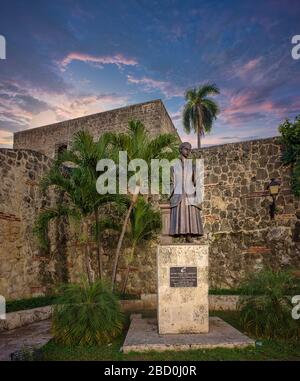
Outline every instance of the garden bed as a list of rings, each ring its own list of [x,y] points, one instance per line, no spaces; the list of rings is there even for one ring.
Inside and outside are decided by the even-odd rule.
[[[15,329],[32,323],[50,318],[52,314],[52,305],[54,302],[55,297],[40,297],[26,300],[16,301],[11,306],[10,310],[14,311],[6,313],[6,319],[0,321],[0,331]],[[140,299],[133,299],[121,300],[122,310],[127,313],[146,311],[154,311],[157,307],[157,299],[156,294],[150,294],[146,295],[142,295]],[[209,300],[210,310],[219,310],[224,311],[228,310],[235,311],[237,308],[237,304],[239,300],[239,295],[210,295]],[[35,308],[29,308],[33,305],[37,306],[40,304],[42,305]],[[44,305],[47,301],[52,303],[48,305]],[[21,310],[16,310],[17,307],[24,308]]]
[[[300,360],[300,343],[274,340],[258,340],[256,346],[242,349],[226,349],[218,348],[214,349],[181,351],[182,352],[167,351],[162,353],[158,352],[138,353],[133,353],[125,354],[119,351],[125,339],[128,327],[128,323],[122,334],[110,344],[88,347],[70,347],[58,345],[52,340],[41,349],[41,359],[49,361],[59,361],[72,360],[76,361],[106,360],[111,361],[116,360],[169,361],[182,361],[233,360]],[[239,314],[237,312],[219,311],[217,312],[212,312],[210,316],[219,316],[237,329],[241,330],[238,321]],[[143,316],[151,316],[153,313],[146,311]]]

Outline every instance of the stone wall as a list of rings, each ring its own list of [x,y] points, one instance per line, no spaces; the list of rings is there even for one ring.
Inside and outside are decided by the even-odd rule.
[[[38,151],[52,158],[54,157],[60,144],[64,144],[68,145],[72,138],[73,134],[80,130],[84,129],[97,138],[106,131],[125,131],[128,126],[128,121],[132,119],[137,119],[143,122],[150,134],[155,135],[162,133],[177,133],[171,119],[166,110],[164,105],[160,99],[148,102],[142,103],[108,111],[49,125],[18,132],[14,133],[14,149],[29,149]]]
[[[75,281],[85,272],[83,262],[83,248],[78,238],[78,234],[73,232],[66,220],[62,219],[51,224],[49,234],[50,246],[47,252],[40,249],[33,234],[34,223],[41,210],[55,205],[62,200],[63,195],[52,191],[43,196],[39,188],[40,179],[48,170],[60,144],[69,144],[74,133],[83,129],[89,131],[96,139],[105,131],[125,131],[128,126],[128,120],[137,119],[142,121],[150,134],[155,135],[166,132],[178,134],[161,100],[147,102],[50,125],[19,132],[14,135],[14,150],[0,149],[0,173],[1,177],[0,190],[0,293],[8,299],[22,298],[42,294],[52,290],[54,285],[59,282],[68,280]],[[104,247],[104,262],[106,274],[110,276],[113,248],[110,244],[118,239],[112,233],[106,240]],[[91,248],[95,272],[97,267],[96,258],[97,249],[95,244],[92,240],[89,244]],[[120,261],[121,270],[116,278],[121,282],[125,267],[124,261]],[[140,282],[138,288],[143,289],[149,283],[145,280]],[[154,284],[154,273],[150,282]],[[143,252],[148,253],[150,245]],[[145,269],[149,271],[150,267],[146,265]]]
[[[270,265],[275,267],[300,269],[300,251],[299,242],[295,242],[293,234],[297,219],[295,213],[300,210],[299,199],[295,198],[290,189],[291,175],[291,166],[283,166],[281,159],[283,149],[278,140],[278,136],[273,138],[235,143],[205,148],[193,151],[195,156],[204,158],[205,168],[205,194],[202,213],[204,223],[205,235],[201,240],[210,245],[209,267],[210,287],[230,287],[238,285],[244,275]],[[84,272],[82,257],[82,247],[76,238],[72,236],[64,221],[53,225],[50,230],[51,247],[48,254],[39,249],[32,231],[34,221],[40,211],[58,202],[61,195],[52,193],[42,195],[38,186],[41,176],[48,170],[51,160],[43,154],[27,150],[0,149],[0,293],[10,299],[42,294],[52,290],[53,285],[61,281],[79,279],[80,273]],[[158,240],[154,239],[145,246],[139,247],[129,278],[127,292],[138,294],[156,293],[156,252]],[[266,187],[272,177],[280,178],[282,183],[276,205],[277,209],[275,219],[271,220],[269,214],[269,207],[271,200]],[[117,240],[117,233],[110,232],[103,240],[105,269],[109,277],[111,267],[111,260]],[[126,267],[122,257],[117,278],[119,286],[123,281]],[[90,242],[94,258],[96,258],[96,245]]]
[[[36,239],[33,234],[33,228],[36,217],[41,210],[51,207],[56,203],[58,195],[51,191],[46,194],[42,193],[39,187],[39,181],[51,164],[51,159],[37,152],[26,150],[20,150],[0,149],[0,278],[0,294],[7,299],[23,298],[46,293],[54,282],[65,279],[59,269],[64,266],[64,258],[60,257],[61,247],[61,229],[59,225],[52,227],[49,234],[51,243],[52,253],[46,253],[39,249]]]
[[[293,241],[292,233],[297,220],[296,211],[300,209],[300,200],[291,193],[291,166],[283,166],[282,159],[283,147],[279,142],[278,136],[267,139],[255,140],[210,147],[199,151],[195,150],[195,156],[204,158],[205,168],[205,194],[202,211],[205,224],[205,239],[210,242],[210,281],[212,287],[229,287],[237,285],[244,275],[267,266],[282,268],[287,267],[300,268],[300,248],[297,242]],[[270,219],[269,209],[272,199],[267,188],[271,178],[277,178],[282,182],[276,204],[277,209],[274,221]]]
[[[204,182],[205,190],[202,212],[205,234],[201,241],[210,244],[209,267],[210,286],[214,288],[228,288],[237,286],[245,275],[269,266],[277,268],[293,268],[297,274],[300,268],[300,243],[295,241],[293,236],[297,219],[296,212],[300,210],[300,200],[291,193],[291,166],[284,166],[281,159],[283,150],[278,137],[248,141],[208,147],[198,150],[193,150],[194,156],[204,158],[205,176]],[[155,249],[147,257],[147,273],[139,258],[136,263],[142,270],[142,279],[149,279],[149,284],[140,291],[148,294],[155,290]],[[281,180],[280,192],[277,198],[275,219],[271,220],[269,214],[269,207],[272,201],[266,188],[273,177]],[[134,272],[129,280],[129,290],[139,289],[139,273]]]
[[[7,300],[23,298],[52,293],[55,286],[62,282],[77,281],[85,272],[83,253],[84,249],[78,238],[78,232],[73,230],[65,218],[57,219],[50,223],[48,232],[49,246],[48,250],[41,249],[33,232],[35,223],[40,212],[47,209],[56,207],[63,199],[63,193],[51,188],[45,193],[41,191],[40,184],[41,179],[48,171],[53,160],[38,152],[27,150],[0,149],[0,286],[0,292]],[[94,255],[96,252],[96,244],[92,239],[89,243]],[[96,262],[93,266],[96,270]],[[103,258],[107,260],[108,255]]]

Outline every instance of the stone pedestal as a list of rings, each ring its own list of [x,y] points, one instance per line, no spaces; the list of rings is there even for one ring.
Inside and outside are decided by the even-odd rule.
[[[186,244],[171,245],[162,245],[158,246],[157,257],[157,274],[158,296],[158,326],[159,334],[200,333],[207,333],[209,329],[208,283],[208,245]]]
[[[172,238],[169,234],[170,230],[170,203],[166,202],[159,204],[161,212],[162,222],[162,228],[160,238],[160,243],[163,245],[167,245],[172,244]]]

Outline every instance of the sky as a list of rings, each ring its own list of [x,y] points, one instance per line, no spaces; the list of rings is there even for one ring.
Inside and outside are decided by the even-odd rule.
[[[184,95],[186,90],[208,82],[215,83],[220,89],[220,95],[214,97],[222,109],[210,132],[202,141],[203,146],[270,137],[279,135],[278,126],[285,118],[293,118],[300,113],[300,61],[292,58],[292,37],[300,34],[300,0],[245,0],[241,1],[221,0],[217,1],[125,0],[58,0],[45,1],[39,0],[2,0],[0,8],[0,34],[6,39],[6,59],[0,59],[0,147],[12,147],[13,133],[22,130],[159,98],[163,101],[182,139],[196,145],[196,134],[185,134],[182,124],[182,110],[185,103]]]

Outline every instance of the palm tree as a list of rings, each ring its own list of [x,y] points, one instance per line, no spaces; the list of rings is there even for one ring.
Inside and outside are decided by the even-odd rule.
[[[65,151],[60,155],[58,160],[62,163],[66,162],[70,165],[84,169],[90,176],[91,185],[89,188],[89,201],[92,206],[92,208],[96,224],[95,232],[97,245],[97,254],[99,279],[103,278],[102,248],[100,238],[101,231],[99,217],[99,207],[104,204],[112,202],[117,204],[120,206],[128,202],[127,198],[121,195],[110,195],[112,194],[100,195],[96,189],[96,182],[98,175],[96,170],[97,162],[102,159],[109,157],[110,153],[108,148],[111,137],[111,134],[107,133],[103,134],[95,143],[91,134],[84,131],[79,131],[74,137],[74,139],[70,149]]]
[[[46,176],[42,180],[41,184],[43,191],[53,186],[57,189],[63,192],[64,202],[56,207],[48,209],[40,213],[36,222],[34,230],[38,237],[42,247],[47,248],[49,243],[47,236],[49,222],[54,219],[64,216],[70,218],[74,218],[82,223],[81,230],[82,233],[80,239],[84,245],[85,249],[84,257],[85,261],[85,265],[89,283],[93,283],[94,279],[94,275],[90,261],[90,252],[88,244],[88,226],[87,219],[93,210],[90,201],[90,197],[92,186],[92,180],[89,172],[82,168],[81,167],[73,168],[71,172],[66,173],[66,170],[60,165],[59,161],[56,161]]]
[[[177,154],[178,141],[176,136],[172,134],[162,134],[154,138],[151,138],[143,125],[140,121],[132,120],[129,124],[127,133],[111,133],[110,137],[110,141],[113,145],[115,154],[117,155],[118,151],[127,151],[128,162],[134,159],[141,159],[145,160],[149,168],[151,167],[150,163],[152,159],[161,159],[165,158],[170,159],[175,158]],[[122,229],[116,249],[113,263],[112,282],[112,288],[114,288],[116,277],[118,262],[121,249],[129,219],[132,211],[138,199],[139,190],[143,184],[140,183],[137,188],[135,194],[129,194],[130,198],[130,202],[123,224]]]
[[[62,216],[75,217],[82,222],[82,233],[81,240],[85,248],[85,264],[89,282],[92,283],[94,279],[94,275],[90,263],[91,260],[88,236],[89,232],[87,218],[94,214],[96,224],[96,234],[97,248],[98,268],[99,278],[103,278],[102,249],[100,239],[100,232],[103,228],[104,224],[99,222],[99,207],[104,204],[113,202],[120,203],[125,202],[124,197],[117,195],[98,195],[96,188],[96,181],[97,177],[96,166],[98,160],[107,157],[106,146],[107,148],[108,138],[105,134],[96,142],[94,142],[92,136],[86,132],[80,131],[75,136],[71,148],[63,152],[57,159],[47,175],[42,179],[42,186],[44,190],[53,185],[64,193],[66,201],[65,205],[60,205],[56,208],[46,210],[40,214],[37,221],[35,230],[43,247],[47,247],[47,230],[49,222],[53,219]]]
[[[138,200],[131,214],[130,221],[130,227],[128,237],[130,241],[131,245],[130,251],[129,255],[127,259],[127,266],[125,278],[122,291],[124,295],[126,288],[130,270],[130,264],[132,263],[137,245],[143,241],[150,240],[155,233],[160,229],[161,225],[161,216],[159,211],[154,210],[150,203],[146,202],[143,197],[139,196]]]
[[[219,112],[219,107],[217,103],[213,100],[207,97],[210,95],[216,95],[220,93],[218,87],[214,84],[205,84],[196,89],[197,88],[190,89],[186,91],[185,98],[187,102],[184,108],[183,113],[183,122],[184,130],[189,134],[193,129],[197,134],[197,145],[199,149],[201,146],[201,136],[204,136],[206,132],[210,132],[211,130],[213,121],[216,117]]]

